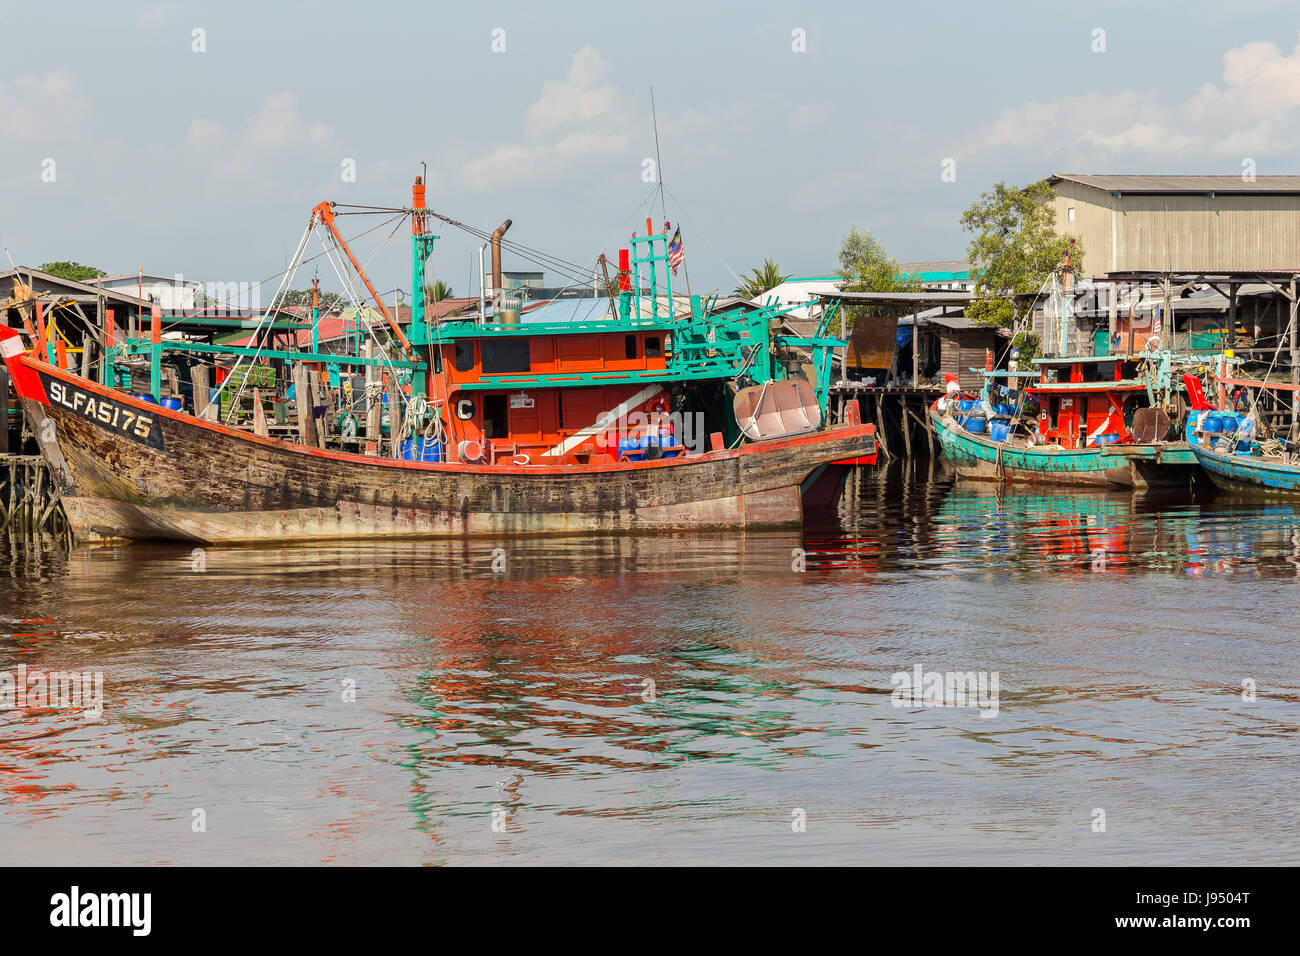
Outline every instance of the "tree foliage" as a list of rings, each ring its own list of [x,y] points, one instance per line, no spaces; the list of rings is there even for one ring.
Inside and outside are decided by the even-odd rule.
[[[764,261],[763,266],[754,268],[749,275],[743,277],[735,289],[733,294],[746,299],[754,300],[784,282],[789,276],[783,274],[774,260],[769,258]]]
[[[425,288],[426,302],[438,302],[453,296],[453,288],[447,283],[442,280],[437,280]]]
[[[1032,308],[1029,300],[1016,301],[1015,296],[1032,296],[1039,292],[1046,280],[1061,267],[1068,249],[1076,275],[1082,272],[1084,250],[1073,235],[1057,233],[1055,212],[1050,204],[1054,192],[1045,179],[1023,188],[998,182],[962,213],[961,227],[974,235],[968,249],[968,259],[976,273],[975,297],[966,310],[967,316],[978,323],[1010,329]]]
[[[98,268],[81,264],[75,261],[54,261],[42,264],[38,267],[38,271],[62,278],[83,283],[93,279],[104,277],[106,273]]]
[[[889,292],[914,290],[920,286],[919,278],[900,275],[899,262],[888,256],[883,245],[868,231],[860,231],[852,225],[849,232],[843,239],[839,256],[839,274],[842,280],[841,290],[847,292]]]
[[[348,306],[349,302],[339,293],[321,290],[319,304],[322,314],[336,314],[342,309]],[[296,290],[287,290],[282,297],[281,305],[286,307],[299,306],[311,307],[312,301],[312,290],[308,288]]]

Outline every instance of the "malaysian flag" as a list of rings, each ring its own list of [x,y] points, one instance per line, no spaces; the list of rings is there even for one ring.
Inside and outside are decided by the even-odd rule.
[[[678,227],[675,232],[673,237],[669,244],[669,264],[675,276],[683,261],[683,245],[680,233],[680,227]]]

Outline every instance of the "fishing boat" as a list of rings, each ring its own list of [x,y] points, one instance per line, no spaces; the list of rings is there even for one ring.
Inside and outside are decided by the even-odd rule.
[[[854,405],[837,425],[826,419],[832,350],[845,342],[828,334],[833,308],[810,337],[778,335],[784,309],[714,311],[713,298],[691,297],[687,308],[672,293],[668,230],[647,229],[622,250],[608,313],[583,321],[529,321],[498,297],[491,314],[433,320],[421,291],[433,248],[432,219],[455,223],[425,206],[424,186],[417,178],[410,208],[389,210],[410,217],[413,302],[406,329],[395,322],[335,225],[336,203],[317,206],[307,231],[321,230],[371,295],[389,336],[356,354],[318,352],[319,301],[313,302],[309,348],[275,349],[256,333],[245,346],[162,338],[162,318],[154,305],[148,335],[103,329],[106,349],[100,374],[88,379],[61,365],[43,342],[28,350],[18,330],[0,326],[0,351],[61,493],[64,508],[77,539],[169,539],[200,543],[309,540],[404,535],[501,535],[798,526],[805,508],[834,508],[850,462],[875,455],[874,425],[861,423]],[[236,362],[216,369],[221,385],[189,384],[166,362],[177,355]],[[258,383],[298,413],[298,435],[271,437]],[[500,288],[500,251],[506,223],[492,235],[494,296]],[[146,363],[150,392],[138,395],[126,368]],[[250,385],[255,397],[252,413],[241,421]],[[392,423],[386,440],[378,421],[382,414]],[[301,262],[307,233],[292,261]]]
[[[1117,486],[1144,489],[1159,485],[1186,485],[1191,480],[1197,461],[1185,444],[1174,437],[1170,417],[1162,405],[1150,405],[1149,385],[1135,370],[1141,361],[1111,355],[1035,359],[1036,372],[985,370],[985,385],[979,396],[969,396],[956,389],[952,378],[947,394],[930,407],[931,422],[943,453],[961,477],[1002,482],[1083,486]]]
[[[1266,388],[1295,391],[1297,386],[1229,377],[1221,367],[1218,382],[1221,391],[1218,408],[1205,400],[1199,383],[1194,378],[1187,382],[1195,404],[1186,424],[1186,440],[1199,463],[1216,487],[1230,494],[1300,496],[1300,447],[1284,436],[1268,434],[1255,411],[1254,401],[1245,413],[1227,409],[1222,390],[1225,386],[1244,388]]]

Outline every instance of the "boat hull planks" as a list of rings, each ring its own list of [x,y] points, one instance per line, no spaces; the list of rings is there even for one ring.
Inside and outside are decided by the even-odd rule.
[[[1260,459],[1251,460],[1238,456],[1220,454],[1198,442],[1192,442],[1192,449],[1202,468],[1219,489],[1231,494],[1300,497],[1300,466]]]
[[[1140,490],[1155,486],[1182,485],[1190,482],[1194,468],[1182,453],[1181,443],[1163,446],[1145,445],[1108,445],[1082,449],[1064,449],[1048,447],[1024,447],[1001,443],[967,433],[939,414],[932,408],[929,412],[936,436],[948,462],[961,477],[973,480],[1009,483],[1095,487],[1122,486]]]
[[[847,467],[830,463],[876,451],[873,425],[842,426],[803,436],[744,445],[736,449],[647,462],[583,466],[502,466],[418,463],[331,452],[255,436],[154,406],[36,362],[30,364],[48,395],[78,393],[150,419],[140,434],[104,423],[67,403],[24,400],[58,485],[73,532],[82,539],[180,540],[199,543],[315,540],[410,536],[488,536],[798,526],[805,506],[800,487],[821,468],[815,498],[834,501],[826,486],[842,479]]]

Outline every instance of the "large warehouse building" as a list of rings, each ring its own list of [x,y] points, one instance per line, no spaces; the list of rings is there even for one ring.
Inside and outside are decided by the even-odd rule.
[[[1136,175],[1088,175],[1058,174],[1046,180],[1054,188],[1058,230],[1078,236],[1084,248],[1083,274],[1097,276],[1115,272],[1146,271],[1177,272],[1207,270],[1215,272],[1300,269],[1300,176],[1259,176],[1248,183],[1238,176]]]

